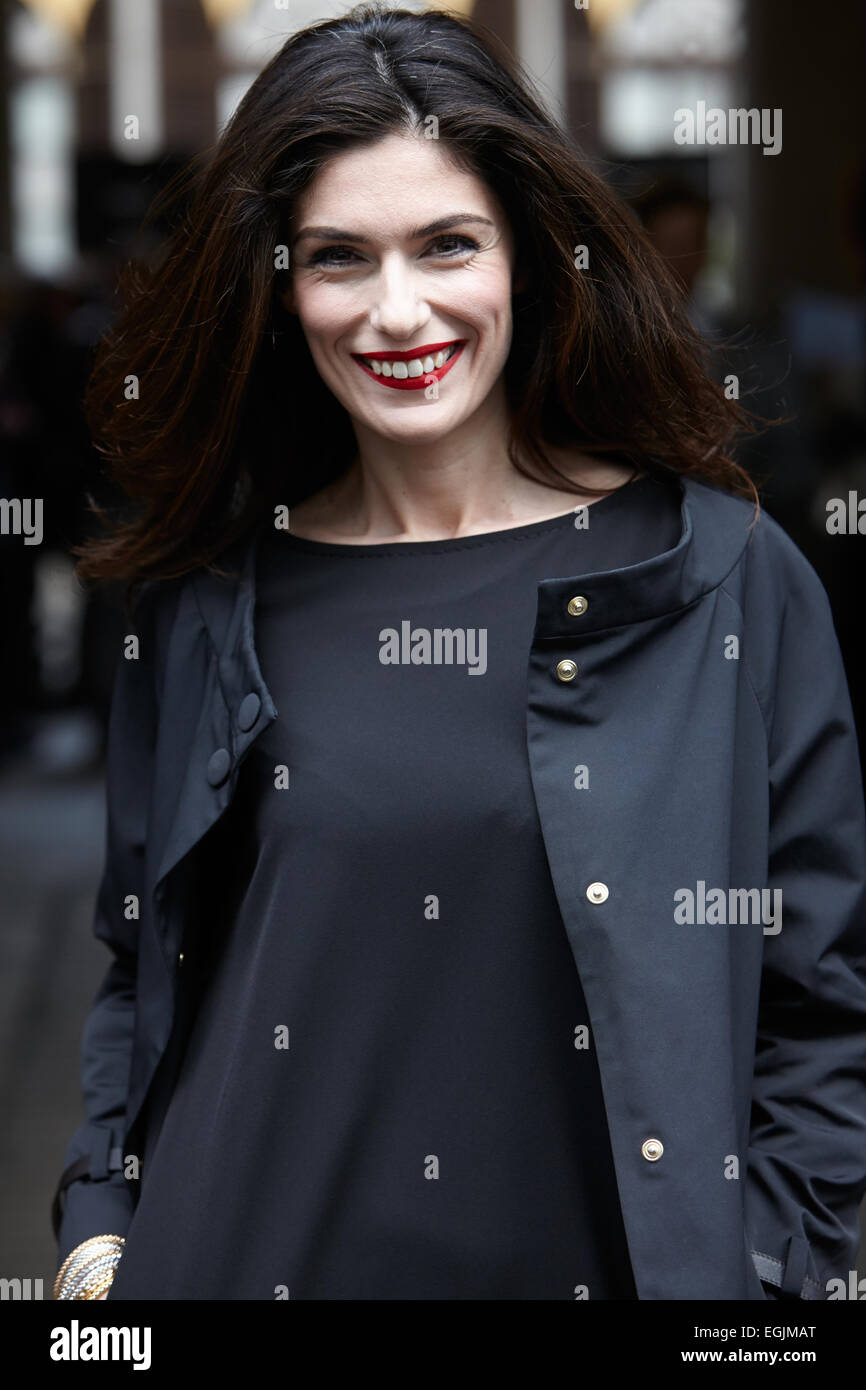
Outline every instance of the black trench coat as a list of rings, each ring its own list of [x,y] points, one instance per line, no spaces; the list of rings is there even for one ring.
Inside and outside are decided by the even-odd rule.
[[[527,750],[552,879],[587,1004],[599,1064],[625,1228],[639,1299],[762,1300],[769,1286],[796,1299],[826,1299],[829,1278],[847,1279],[858,1250],[858,1207],[866,1185],[866,829],[857,744],[842,660],[825,591],[813,569],[779,526],[750,502],[689,478],[682,480],[682,535],[676,548],[628,568],[540,581],[535,635],[527,655]],[[81,1049],[86,1120],[70,1140],[52,1211],[61,1256],[92,1233],[128,1231],[139,1182],[124,1176],[123,1159],[137,1152],[148,1091],[171,1031],[179,972],[197,964],[184,954],[185,927],[201,909],[194,887],[195,850],[231,800],[241,760],[278,713],[259,668],[254,637],[256,532],[220,557],[237,570],[229,579],[205,570],[145,587],[135,611],[139,657],[119,660],[109,733],[107,854],[93,928],[114,956],[86,1022]]]

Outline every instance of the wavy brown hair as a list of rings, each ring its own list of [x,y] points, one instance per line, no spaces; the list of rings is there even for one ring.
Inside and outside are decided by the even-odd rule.
[[[536,466],[536,480],[584,492],[556,469],[544,450],[569,445],[650,471],[656,464],[759,500],[753,480],[731,455],[733,444],[758,419],[726,395],[711,375],[708,348],[689,323],[678,286],[625,203],[582,161],[566,134],[547,116],[526,78],[490,35],[463,19],[436,10],[421,14],[363,4],[341,18],[303,29],[288,40],[252,84],[213,150],[186,166],[150,211],[185,204],[154,263],[130,262],[119,279],[123,308],[97,351],[84,402],[90,432],[125,500],[115,515],[89,500],[105,531],[76,548],[80,580],[127,582],[177,577],[201,565],[217,569],[216,557],[275,504],[295,505],[340,474],[355,456],[351,418],[318,376],[298,322],[279,302],[291,271],[275,269],[276,248],[286,243],[293,204],[328,159],[337,152],[396,133],[419,133],[432,115],[448,153],[495,191],[510,221],[524,288],[513,296],[513,341],[504,374],[510,416],[509,457],[525,473],[519,454]],[[589,246],[589,270],[574,268],[575,243]]]

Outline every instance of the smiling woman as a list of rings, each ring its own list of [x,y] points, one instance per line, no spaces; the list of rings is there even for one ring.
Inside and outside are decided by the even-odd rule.
[[[482,179],[462,168],[443,143],[403,132],[333,157],[298,201],[293,220],[299,228],[292,240],[294,275],[281,301],[289,312],[296,313],[317,371],[352,420],[360,458],[342,474],[339,485],[293,509],[293,531],[310,537],[395,538],[428,535],[431,524],[448,536],[555,514],[557,503],[537,484],[530,485],[511,468],[506,447],[509,414],[503,372],[512,345],[513,241],[506,213]],[[385,499],[385,477],[394,478],[410,460],[413,475],[446,477],[440,453],[445,440],[450,462],[471,457],[471,473],[432,505],[428,496],[419,517],[408,497]],[[334,225],[339,214],[352,228],[342,232]],[[431,220],[436,208],[455,209]]]
[[[385,137],[374,146],[348,151],[330,161],[299,202],[294,218],[303,224],[293,239],[295,276],[282,301],[287,309],[298,312],[306,340],[320,374],[356,422],[365,415],[378,434],[389,429],[406,445],[434,438],[468,420],[486,400],[490,413],[483,427],[504,437],[507,410],[502,375],[511,344],[513,242],[505,213],[482,180],[462,169],[440,142],[405,134]],[[324,224],[337,208],[355,213],[355,224],[367,230],[342,233]],[[348,367],[349,357],[389,392],[370,392]],[[455,208],[425,225],[425,213],[432,207]],[[406,403],[389,395],[394,390],[425,393]],[[450,374],[449,390],[440,395],[438,385]],[[431,401],[442,402],[436,409],[417,409]],[[494,406],[500,413],[498,428],[492,424]],[[389,418],[400,405],[400,421]],[[450,375],[462,361],[459,378]],[[475,211],[460,211],[467,202]]]
[[[115,956],[87,1022],[82,1050],[86,1121],[70,1141],[55,1208],[61,1298],[162,1299],[712,1299],[817,1298],[851,1263],[866,1172],[865,825],[850,704],[826,595],[800,552],[764,512],[730,448],[748,418],[713,382],[672,280],[628,212],[589,170],[510,65],[471,26],[445,14],[363,9],[295,34],[254,83],[194,185],[190,206],[156,266],[129,274],[127,307],[99,352],[88,400],[94,430],[135,508],[83,554],[81,577],[145,581],[117,671],[108,758],[108,852],[94,930]],[[733,903],[773,902],[772,932],[735,913],[709,931],[685,924],[675,905],[695,882]]]
[[[491,50],[471,26],[448,15],[369,11],[300,31],[287,42],[248,91],[216,147],[173,184],[153,210],[186,196],[189,205],[154,266],[130,265],[121,289],[126,306],[97,356],[87,398],[89,424],[131,506],[79,551],[81,580],[161,578],[208,564],[277,504],[297,507],[294,521],[318,535],[363,539],[453,536],[555,516],[579,496],[595,500],[642,469],[659,465],[758,499],[753,483],[732,457],[736,437],[757,427],[747,411],[718,389],[708,370],[708,349],[692,330],[670,274],[626,207],[585,164],[506,59]],[[426,494],[422,507],[381,495],[381,477],[411,461],[415,478],[429,478],[427,451],[448,438],[448,496]],[[578,268],[577,244],[589,246],[589,268]],[[441,365],[435,355],[456,342],[459,350]]]

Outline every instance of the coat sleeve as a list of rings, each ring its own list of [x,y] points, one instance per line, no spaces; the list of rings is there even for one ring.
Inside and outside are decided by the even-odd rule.
[[[765,572],[763,634],[775,584],[783,619],[763,645],[764,690],[756,690],[767,720],[770,787],[768,887],[781,889],[781,931],[765,935],[753,1086],[746,1194],[746,1223],[753,1263],[771,1296],[824,1299],[830,1278],[844,1279],[855,1266],[859,1243],[858,1209],[866,1187],[866,819],[857,740],[845,672],[827,595],[812,566],[779,528],[776,533],[781,552]]]
[[[81,1080],[85,1119],[66,1145],[65,1166],[52,1201],[51,1215],[60,1263],[74,1246],[93,1234],[126,1234],[134,1208],[134,1195],[123,1174],[122,1147],[134,1028],[139,916],[144,904],[145,847],[157,719],[153,653],[153,588],[144,587],[136,606],[131,631],[139,637],[139,658],[130,660],[121,651],[114,676],[107,742],[106,827],[105,863],[97,894],[93,932],[111,950],[111,960],[86,1019],[81,1040]],[[130,895],[137,897],[139,913],[130,910]]]

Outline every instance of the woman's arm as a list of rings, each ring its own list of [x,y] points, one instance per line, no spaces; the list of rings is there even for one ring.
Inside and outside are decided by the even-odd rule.
[[[108,736],[106,805],[107,809],[105,865],[96,903],[94,935],[108,945],[113,957],[86,1020],[81,1043],[81,1072],[85,1120],[66,1145],[66,1164],[52,1205],[52,1225],[58,1241],[59,1265],[84,1240],[106,1232],[124,1237],[131,1220],[135,1199],[123,1172],[122,1146],[134,1026],[138,937],[141,913],[145,905],[145,848],[157,718],[153,657],[154,642],[153,593],[144,590],[136,607],[134,633],[138,638],[138,652],[126,636],[114,678]]]
[[[765,935],[746,1193],[747,1228],[756,1268],[776,1296],[827,1298],[826,1281],[854,1269],[859,1242],[858,1209],[866,1187],[866,818],[856,733],[843,663],[827,596],[814,570],[786,537],[781,556],[770,556],[775,578],[784,588],[784,615],[777,646],[757,660],[757,693],[767,719],[770,767],[769,887],[782,889],[782,929],[777,935]]]

